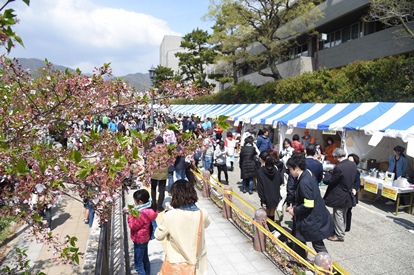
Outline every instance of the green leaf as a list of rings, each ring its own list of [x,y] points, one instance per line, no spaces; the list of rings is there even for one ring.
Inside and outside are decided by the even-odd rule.
[[[75,253],[72,258],[72,260],[78,264],[79,264],[79,257],[78,253]]]
[[[29,7],[30,3],[30,0],[23,0],[23,2],[27,4]]]
[[[217,118],[217,122],[221,122],[225,121],[230,117],[228,116],[221,115]]]
[[[76,241],[79,240],[75,237],[71,237],[70,239],[70,243],[73,247],[74,246],[76,245]]]
[[[129,210],[132,216],[138,218],[140,217],[140,214],[138,210],[136,209],[135,209],[134,205],[128,205]]]
[[[86,169],[81,169],[76,172],[75,175],[78,178],[83,179],[88,175],[89,171],[89,169],[85,168]]]
[[[42,223],[42,218],[40,217],[38,213],[34,213],[33,218],[35,219],[33,220],[40,223],[41,221]]]
[[[175,130],[179,130],[178,126],[175,124],[167,124],[167,129],[175,131]]]
[[[137,137],[139,132],[133,129],[129,128],[129,131],[132,137]]]
[[[79,163],[82,159],[82,157],[79,151],[75,150],[74,152],[73,150],[73,154],[75,162],[75,163]]]
[[[133,159],[137,159],[139,157],[138,153],[138,149],[134,144],[132,154]]]
[[[193,132],[191,131],[187,132],[186,132],[182,134],[183,141],[184,140],[186,140],[190,138],[193,134]]]
[[[21,158],[20,158],[17,163],[17,169],[19,173],[23,174],[27,171],[26,167],[27,168],[25,161]]]
[[[115,158],[119,158],[120,156],[120,154],[115,148],[114,152],[114,156]]]
[[[46,164],[42,162],[42,163],[39,164],[39,169],[43,174],[46,170],[47,166]]]

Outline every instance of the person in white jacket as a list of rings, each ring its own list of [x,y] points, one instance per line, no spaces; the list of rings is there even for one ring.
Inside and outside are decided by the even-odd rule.
[[[221,182],[221,173],[223,170],[225,177],[225,184],[228,184],[228,176],[226,160],[227,160],[227,149],[224,145],[224,141],[220,141],[218,146],[216,148],[215,153],[214,151],[215,166],[217,166],[218,172],[218,181]]]
[[[175,181],[171,187],[171,210],[166,211],[154,234],[157,240],[166,242],[165,249],[166,256],[165,260],[171,263],[180,263],[195,264],[197,275],[206,275],[208,267],[207,254],[207,248],[205,242],[205,229],[211,224],[211,219],[206,210],[198,208],[196,203],[198,199],[196,191],[193,184],[183,179]],[[199,245],[197,244],[201,213],[201,233]],[[196,249],[198,245],[198,252]]]

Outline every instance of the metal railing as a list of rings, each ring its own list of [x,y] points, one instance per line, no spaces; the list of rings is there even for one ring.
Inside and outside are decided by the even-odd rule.
[[[233,223],[236,227],[249,237],[254,238],[254,231],[257,230],[267,237],[266,239],[264,252],[281,271],[288,274],[299,274],[309,270],[316,272],[320,272],[319,268],[303,258],[293,249],[288,244],[273,236],[271,232],[260,223],[256,221],[239,207],[242,206],[250,211],[255,212],[258,210],[251,205],[236,193],[231,190],[226,189],[227,187],[211,176],[209,181],[203,175],[199,168],[192,171],[196,177],[196,186],[203,191],[203,185],[207,182],[210,186],[209,198],[219,207],[226,211],[224,207],[230,207],[231,211],[229,221]],[[316,252],[300,241],[292,235],[281,226],[268,218],[265,220],[275,227],[280,233],[288,238],[289,242],[304,249],[308,254],[315,256]],[[334,272],[325,272],[325,274],[335,274],[348,275],[350,274],[337,263],[332,263]],[[232,201],[233,197],[237,200],[238,206]]]

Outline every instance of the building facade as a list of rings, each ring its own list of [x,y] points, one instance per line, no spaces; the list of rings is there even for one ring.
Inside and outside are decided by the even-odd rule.
[[[180,47],[182,39],[182,36],[165,35],[160,46],[160,65],[166,67],[170,68],[177,72],[179,71],[179,60],[176,56],[175,58],[175,53],[180,52],[182,52],[184,49]]]
[[[371,60],[384,57],[414,52],[414,43],[412,39],[396,39],[395,31],[402,28],[399,26],[387,28],[379,22],[366,22],[363,18],[368,12],[371,0],[327,0],[318,6],[325,16],[315,23],[319,36],[313,36],[303,35],[297,39],[298,46],[290,49],[289,59],[277,65],[280,73],[283,78],[297,75],[306,72],[311,72],[323,68],[329,69],[338,68],[359,60]],[[179,47],[182,38],[178,36],[165,36],[161,45],[160,54],[160,65],[169,67],[178,72],[178,58],[173,54],[184,50]],[[274,79],[267,77],[263,77],[246,65],[238,73],[239,81],[246,80],[255,85],[261,85]],[[216,91],[222,90],[225,86],[216,83]],[[252,46],[252,50],[259,52],[261,47]],[[207,71],[214,72],[214,67],[210,66]]]

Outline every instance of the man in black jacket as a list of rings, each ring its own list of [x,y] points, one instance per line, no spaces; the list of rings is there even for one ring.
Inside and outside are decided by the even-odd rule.
[[[326,205],[333,208],[335,234],[329,237],[327,240],[343,242],[345,235],[346,215],[348,208],[352,208],[352,189],[357,171],[357,167],[355,163],[350,161],[346,158],[346,154],[344,150],[340,148],[336,148],[333,152],[333,157],[338,161],[331,175],[324,177],[323,182],[328,185],[324,198]]]
[[[324,202],[321,196],[317,181],[306,168],[306,161],[303,154],[296,153],[286,162],[292,177],[296,178],[297,182],[297,189],[295,195],[293,206],[290,206],[285,210],[293,216],[293,223],[292,234],[302,242],[310,241],[316,252],[327,252],[323,240],[332,234],[331,216],[328,210],[325,206]],[[305,250],[298,246],[294,248],[304,259],[306,256]]]

